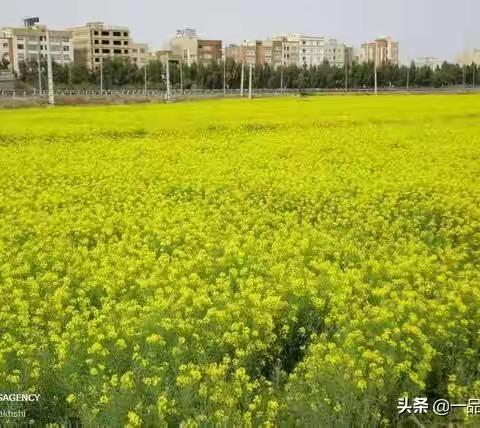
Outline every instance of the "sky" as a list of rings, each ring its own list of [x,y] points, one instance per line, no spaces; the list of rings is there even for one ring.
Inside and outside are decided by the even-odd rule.
[[[128,0],[23,0],[18,2],[6,2],[0,15],[0,27],[6,26],[21,25],[26,16],[39,16],[42,23],[54,29],[80,25],[87,22],[100,21],[113,25],[122,25],[130,27],[133,39],[138,42],[148,42],[153,49],[166,48],[169,40],[179,28],[195,28],[203,38],[221,39],[227,43],[240,42],[247,39],[264,39],[271,36],[289,32],[303,33],[307,35],[334,37],[357,48],[363,42],[382,36],[389,36],[400,42],[400,58],[402,62],[409,61],[416,57],[430,56],[453,61],[465,49],[480,48],[480,0],[283,0]]]

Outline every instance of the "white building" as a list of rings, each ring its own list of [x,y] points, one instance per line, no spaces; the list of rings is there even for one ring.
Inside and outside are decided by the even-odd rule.
[[[336,39],[331,38],[326,40],[324,48],[324,56],[323,60],[328,62],[331,65],[339,67],[344,67],[346,62],[350,64],[352,59],[351,48],[345,44],[340,42]]]
[[[300,35],[299,40],[299,65],[305,67],[318,66],[324,63],[324,59],[325,45],[326,40],[325,37],[317,37]]]
[[[414,62],[415,66],[420,68],[423,67],[428,67],[434,70],[442,65],[442,60],[438,58],[434,57],[417,57],[419,58],[415,58]]]
[[[12,70],[18,74],[20,71],[20,62],[35,61],[46,59],[47,51],[47,38],[46,27],[38,24],[33,26],[22,28],[9,27],[1,30],[3,34],[1,45],[2,53],[5,56],[7,48],[9,50],[8,55]],[[73,63],[74,57],[72,34],[70,31],[49,30],[50,49],[52,60],[58,64],[65,65]]]
[[[3,32],[0,32],[0,68],[4,64],[8,63],[8,68],[12,71],[13,55],[13,39]]]
[[[351,48],[344,44],[333,38],[311,36],[307,36],[298,34],[291,34],[274,38],[273,40],[282,40],[283,66],[296,65],[299,67],[321,66],[325,61],[334,66],[343,67],[346,61],[351,61]]]

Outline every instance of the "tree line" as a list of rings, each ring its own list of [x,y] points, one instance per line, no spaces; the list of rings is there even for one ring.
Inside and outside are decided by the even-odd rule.
[[[270,89],[284,88],[289,89],[318,88],[334,89],[339,88],[365,88],[374,86],[374,65],[370,63],[354,63],[346,69],[331,65],[326,62],[320,66],[304,67],[292,66],[274,68],[269,65],[255,66],[253,72],[253,88]],[[409,66],[387,64],[377,68],[378,87],[443,87],[451,85],[474,84],[478,73],[477,65],[473,64],[465,67],[445,62],[433,69],[427,66],[418,67],[413,63]],[[189,66],[171,61],[169,69],[172,88],[195,89],[222,89],[224,84],[224,69],[226,86],[230,89],[239,88],[241,83],[241,64],[229,59],[226,64],[214,62],[207,65],[193,63]],[[148,89],[166,89],[166,67],[161,61],[150,61],[146,70],[127,60],[116,58],[105,60],[103,64],[103,89],[130,88],[144,88],[146,74]],[[63,65],[53,62],[53,77],[57,87],[77,88],[100,87],[100,69],[90,70],[85,66],[75,64]],[[46,88],[47,72],[46,60],[40,64],[40,74],[38,70],[39,65],[37,61],[20,62],[20,79],[38,89],[40,76],[42,80],[42,87]],[[248,67],[245,67],[244,80],[248,83]]]

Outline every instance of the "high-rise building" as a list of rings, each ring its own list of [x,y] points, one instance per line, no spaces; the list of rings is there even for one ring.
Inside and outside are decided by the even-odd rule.
[[[10,64],[11,70],[20,75],[20,64],[23,62],[44,60],[47,56],[47,28],[39,23],[35,23],[24,27],[9,27],[3,28],[0,32],[0,50],[2,57],[6,59]],[[71,64],[74,59],[74,53],[72,39],[72,33],[68,31],[48,29],[51,57],[54,62],[63,65]]]
[[[376,58],[377,64],[390,64],[397,65],[399,57],[399,43],[394,41],[388,37],[382,37],[384,38],[379,38],[374,41],[368,42],[361,45],[360,57],[360,61],[365,63],[367,62],[374,63]]]

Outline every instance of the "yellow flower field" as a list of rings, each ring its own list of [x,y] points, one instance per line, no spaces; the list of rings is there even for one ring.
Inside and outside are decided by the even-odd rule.
[[[436,96],[326,97],[207,101],[182,104],[11,110],[0,110],[0,393],[41,394],[38,403],[0,403],[0,409],[27,409],[27,418],[40,424],[80,422],[86,426],[237,426],[393,426],[401,420],[397,407],[399,397],[445,398],[458,403],[480,395],[480,96]],[[466,425],[476,423],[461,408],[449,417]],[[417,416],[424,425],[432,421],[433,414]]]

